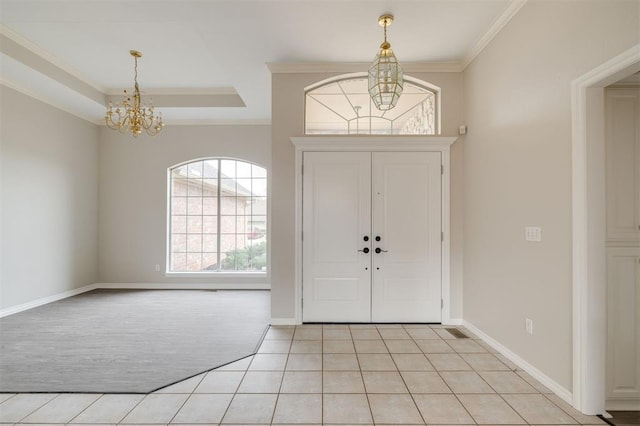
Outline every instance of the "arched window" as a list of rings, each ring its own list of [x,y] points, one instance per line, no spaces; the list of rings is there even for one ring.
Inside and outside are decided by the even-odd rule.
[[[405,76],[404,88],[397,105],[389,111],[379,111],[373,103],[368,92],[368,82],[366,73],[347,75],[321,82],[305,90],[305,135],[322,134],[408,135],[435,135],[439,133],[439,88],[428,83]]]
[[[267,174],[264,168],[251,163],[232,159],[212,158],[180,164],[168,170],[169,186],[169,219],[168,272],[208,273],[213,272],[266,272],[267,264]]]

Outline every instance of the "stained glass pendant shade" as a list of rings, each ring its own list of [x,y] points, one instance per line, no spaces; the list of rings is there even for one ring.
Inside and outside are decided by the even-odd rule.
[[[379,19],[379,25],[383,26],[384,30],[384,40],[368,72],[368,87],[369,93],[376,107],[380,110],[390,110],[396,105],[403,91],[403,71],[388,42],[386,29],[393,21],[393,15],[382,15]]]

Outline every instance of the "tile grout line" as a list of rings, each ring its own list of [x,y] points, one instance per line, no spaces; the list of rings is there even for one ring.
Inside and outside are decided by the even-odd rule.
[[[483,394],[486,395],[497,395],[521,420],[525,422],[523,423],[528,425],[530,424],[511,404],[505,399],[501,393],[497,392],[497,390],[486,381],[485,378],[480,375],[476,369],[469,365],[472,369],[472,371],[476,373],[481,379],[485,383],[495,392],[492,394]],[[463,406],[465,405],[460,401]],[[534,387],[534,390],[538,391]],[[486,348],[482,347],[484,348],[486,352]],[[457,351],[455,352],[460,354]],[[483,395],[482,394],[477,395]],[[456,396],[457,399],[457,393]]]
[[[449,384],[442,376],[440,371],[432,364],[434,370],[438,376],[443,382],[451,392],[451,393],[455,399],[465,411],[469,416],[470,419],[477,425],[478,423],[472,415],[467,408],[458,397],[458,396],[453,390]],[[450,345],[446,341],[446,340],[441,338],[440,334],[436,332],[436,333],[444,343],[454,351],[453,353],[458,354],[458,352]],[[426,353],[422,352],[429,361],[431,363]],[[412,339],[414,337],[409,334]],[[474,368],[470,366],[470,364],[469,367]]]
[[[365,393],[365,397],[367,401],[367,404],[369,408],[369,412],[371,417],[371,421],[375,424],[375,420],[369,397],[369,393],[367,391],[366,386],[364,382],[364,377],[358,354],[356,350],[355,344],[351,327],[349,325],[349,330],[351,337],[351,342],[353,346],[356,359],[360,373],[362,383]],[[376,326],[375,329],[379,336],[382,338]]]
[[[424,425],[427,425],[427,422],[416,402],[412,392],[410,391],[408,386],[404,378],[401,373],[399,368],[387,344],[385,339],[383,337],[383,343],[389,352],[390,357],[409,395],[419,415],[422,420]],[[415,345],[422,351],[419,347],[415,342],[413,338],[402,325],[401,330],[409,336],[411,342]]]
[[[244,370],[243,373],[242,377],[235,388],[234,393],[233,391],[232,396],[224,412],[220,418],[219,424],[222,424],[226,415],[228,414],[229,410],[230,407],[233,402],[241,384],[254,361],[255,357],[257,353],[251,357],[251,360]],[[271,326],[269,326],[270,330]]]
[[[104,397],[104,394],[101,394],[100,397],[99,397],[78,413],[74,416],[67,422],[64,423],[69,424],[73,423],[73,420],[77,418],[79,416],[96,403]]]
[[[188,395],[175,413],[167,423],[167,424],[171,424],[176,417],[184,407],[191,398],[192,397],[194,392],[208,373],[202,374],[202,377],[198,382],[188,394]]]
[[[26,415],[20,419],[16,423],[16,424],[20,423],[25,419],[33,414],[42,408],[55,400],[61,396],[63,394],[57,394],[56,396],[49,400],[45,402],[41,405],[39,406],[35,409],[31,411]]]
[[[294,333],[291,337],[291,341],[290,341],[288,350],[286,354],[287,357],[283,368],[282,376],[279,389],[277,394],[276,399],[273,410],[270,423],[268,424],[273,424],[280,397],[280,391],[282,388],[282,386],[287,369],[287,367],[293,346],[296,330],[297,332],[297,325],[294,329]]]

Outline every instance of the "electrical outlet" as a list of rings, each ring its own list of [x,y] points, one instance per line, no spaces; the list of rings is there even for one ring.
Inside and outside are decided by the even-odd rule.
[[[526,318],[525,319],[525,328],[527,333],[531,335],[533,334],[533,323],[532,319]]]
[[[158,272],[160,271],[160,264],[156,264],[155,267],[155,271]]]

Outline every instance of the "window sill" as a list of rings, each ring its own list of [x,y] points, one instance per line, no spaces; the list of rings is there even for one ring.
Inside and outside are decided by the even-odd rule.
[[[258,278],[267,277],[268,273],[266,272],[235,272],[227,271],[225,272],[165,272],[165,277],[186,278],[214,277],[229,278]]]

